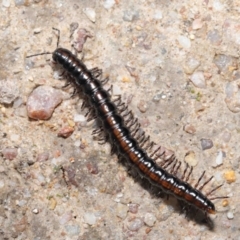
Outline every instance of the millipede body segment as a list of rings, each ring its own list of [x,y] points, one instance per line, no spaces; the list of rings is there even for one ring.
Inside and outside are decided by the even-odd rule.
[[[60,65],[69,76],[69,81],[74,85],[75,91],[81,91],[86,99],[86,103],[90,110],[91,116],[89,119],[97,118],[100,123],[100,127],[99,131],[94,131],[101,135],[104,134],[104,139],[109,141],[111,143],[113,151],[119,156],[125,158],[131,165],[135,167],[141,176],[149,180],[154,185],[158,187],[168,194],[172,195],[178,199],[201,210],[205,213],[215,213],[215,205],[201,192],[202,186],[199,190],[191,186],[188,182],[188,177],[185,176],[185,170],[182,178],[177,178],[172,168],[172,172],[168,172],[165,167],[158,166],[150,154],[150,157],[142,146],[148,139],[144,137],[135,137],[139,127],[130,111],[125,114],[129,119],[125,119],[122,113],[126,110],[120,100],[117,102],[113,101],[108,91],[103,88],[103,84],[104,80],[100,80],[101,70],[96,68],[89,70],[80,59],[79,59],[68,50],[63,48],[57,48],[52,55],[54,62]],[[179,165],[177,169],[181,166]]]

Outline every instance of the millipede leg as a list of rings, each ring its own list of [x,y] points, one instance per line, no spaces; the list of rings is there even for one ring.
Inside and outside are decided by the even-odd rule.
[[[185,181],[188,182],[191,174],[192,174],[193,168],[191,165],[189,173]]]
[[[205,175],[205,170],[200,177],[195,185],[195,188],[197,188],[204,175]]]
[[[178,165],[174,173],[172,174],[176,175],[181,166],[182,162],[180,161],[179,160]]]
[[[183,180],[184,182],[185,176],[185,175],[189,166],[188,164],[187,164],[184,170],[183,177],[182,175],[181,180]]]
[[[211,176],[199,189],[200,192],[204,187],[205,186],[213,179],[213,176]]]
[[[102,85],[104,85],[109,81],[109,77],[104,78],[106,79],[101,80]]]
[[[206,194],[206,196],[209,196],[210,195],[218,189],[222,187],[224,185],[222,184],[218,186],[213,189]],[[218,198],[217,196],[215,199]],[[220,198],[222,198],[221,196]]]

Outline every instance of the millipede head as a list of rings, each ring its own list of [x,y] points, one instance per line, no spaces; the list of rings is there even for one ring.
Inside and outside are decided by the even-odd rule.
[[[216,212],[216,210],[214,204],[212,204],[212,203],[208,205],[207,210],[206,208],[207,213],[211,214],[215,214]]]

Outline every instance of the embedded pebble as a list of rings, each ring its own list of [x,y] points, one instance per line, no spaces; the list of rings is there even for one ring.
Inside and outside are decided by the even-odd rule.
[[[179,44],[182,48],[189,49],[191,47],[191,43],[190,39],[186,37],[181,35],[182,36],[178,36],[177,39]]]
[[[79,236],[80,232],[80,227],[77,225],[67,225],[66,224],[65,229],[68,235],[73,236]]]
[[[222,135],[222,138],[224,142],[228,143],[230,141],[231,137],[232,136],[230,132],[224,131]]]
[[[17,6],[24,5],[25,4],[25,0],[15,0],[16,7]]]
[[[161,10],[156,10],[153,16],[154,19],[159,20],[163,18],[163,14]]]
[[[163,92],[157,92],[155,96],[153,97],[152,101],[157,103],[158,102],[162,99],[166,99],[167,95]]]
[[[80,122],[85,123],[86,121],[86,117],[84,115],[80,114],[75,114],[73,119],[75,123],[76,122]]]
[[[219,166],[223,164],[223,152],[220,150],[218,153],[217,157],[216,158],[216,165]]]
[[[225,97],[225,102],[228,108],[231,112],[236,113],[240,112],[240,90],[239,88],[240,80],[235,80],[237,81],[227,83],[225,89],[226,99]]]
[[[70,136],[72,136],[70,135],[74,132],[74,128],[69,126],[65,126],[61,128],[58,133],[58,137],[68,138]]]
[[[141,111],[139,112],[145,113],[147,111],[148,107],[148,106],[144,100],[140,100],[140,101],[137,106],[139,107],[137,108]]]
[[[130,231],[138,231],[143,225],[143,223],[141,219],[140,218],[136,218],[132,220],[133,221],[128,222],[127,227]]]
[[[16,205],[20,206],[21,207],[26,205],[27,203],[27,201],[25,200],[16,200]]]
[[[2,0],[2,6],[7,8],[10,7],[11,3],[11,1],[9,0]]]
[[[35,119],[38,120],[46,120],[50,118],[51,117],[54,110],[62,101],[62,95],[60,91],[53,88],[49,86],[40,86],[33,90],[33,91],[30,95],[27,101],[27,110],[29,118]]]
[[[216,0],[214,2],[213,0],[212,7],[214,11],[223,11],[225,6],[224,2],[223,2]]]
[[[55,198],[51,197],[49,201],[49,208],[50,210],[54,210],[56,208],[57,204],[57,202]]]
[[[97,219],[96,218],[95,214],[93,213],[88,212],[84,214],[84,220],[87,224],[92,225],[94,225],[95,224]]]
[[[95,23],[96,19],[96,14],[95,9],[91,8],[84,8],[83,11],[85,14],[89,19],[91,21],[94,23]]]
[[[231,56],[220,54],[219,54],[215,56],[213,61],[218,68],[224,75],[228,75],[232,76],[233,71],[237,69],[237,58]]]
[[[235,182],[236,180],[236,176],[235,171],[231,170],[229,170],[225,172],[224,175],[225,179],[229,184]]]
[[[60,224],[63,225],[64,225],[72,219],[72,215],[71,211],[67,211],[69,212],[65,212],[61,217],[59,221]]]
[[[144,217],[144,222],[147,226],[152,227],[155,223],[157,219],[156,218],[152,213],[146,213]]]
[[[18,153],[18,149],[16,148],[6,148],[2,150],[2,153],[4,158],[9,160],[13,160],[15,157],[16,159],[16,157]]]
[[[12,80],[6,79],[8,80],[0,80],[0,103],[6,104],[10,104],[18,97],[19,93],[19,88],[17,83],[15,82],[18,80]]]
[[[35,214],[38,214],[39,212],[40,211],[36,208],[31,211]]]
[[[213,143],[211,139],[201,139],[201,144],[202,150],[212,149],[211,148],[213,147]]]
[[[192,24],[192,29],[195,30],[202,28],[203,24],[202,20],[198,18],[199,19],[195,19]]]
[[[105,9],[109,9],[113,7],[116,2],[114,1],[116,0],[105,0],[103,4],[103,6]]]
[[[158,213],[159,213],[157,217],[158,221],[165,221],[172,215],[174,211],[174,207],[166,204],[162,204],[159,206],[159,210]]]
[[[17,134],[12,134],[8,136],[10,137],[8,138],[10,138],[12,142],[18,142],[20,138],[21,137]]]
[[[98,167],[96,163],[94,163],[90,162],[86,164],[87,168],[89,172],[89,173],[94,174],[98,174],[99,172]]]
[[[239,70],[235,70],[233,73],[233,80],[239,80],[240,78],[240,71]]]
[[[227,215],[228,220],[229,219],[233,219],[234,217],[234,216],[233,212],[228,212]]]
[[[206,107],[199,101],[195,101],[194,106],[196,112],[200,112],[204,111]]]
[[[184,131],[190,134],[194,134],[196,131],[195,127],[194,126],[190,124],[186,124],[184,127]]]
[[[23,99],[21,97],[17,97],[14,101],[13,105],[13,109],[14,107],[15,109],[20,107],[23,103]]]
[[[29,223],[26,216],[23,216],[20,220],[16,220],[18,221],[14,223],[13,226],[16,231],[16,232],[21,233],[25,231]]]
[[[76,147],[80,147],[81,145],[81,141],[80,140],[76,140],[74,143],[75,148]]]
[[[193,58],[189,58],[185,63],[184,68],[185,73],[188,74],[192,74],[200,65],[200,61],[197,61],[199,60]]]
[[[34,34],[37,34],[41,32],[43,30],[40,28],[36,28],[33,30]]]
[[[235,43],[239,45],[240,45],[240,25],[238,20],[231,19],[227,19],[224,23],[223,28],[223,33],[225,38],[226,36],[226,39],[229,39]]]
[[[122,218],[120,219],[124,219],[127,217],[128,207],[126,205],[119,203],[117,205],[117,213],[116,213],[118,217]]]
[[[123,19],[124,21],[131,22],[135,20],[138,20],[139,18],[139,12],[137,10],[133,9],[128,9],[130,10],[125,10],[124,12]]]
[[[193,167],[197,165],[198,161],[197,162],[196,156],[194,151],[188,151],[190,152],[186,153],[185,159],[184,159],[186,163],[187,163],[191,166],[193,166]]]
[[[49,158],[49,152],[45,152],[38,154],[37,159],[37,161],[42,162],[47,161]]]
[[[23,105],[21,106],[20,107],[15,109],[14,113],[15,115],[20,117],[27,118],[27,111],[25,106]]]
[[[223,199],[222,205],[223,207],[227,207],[229,204],[229,202],[226,198],[224,201]]]
[[[128,203],[129,211],[130,212],[136,214],[138,211],[138,204],[130,203],[129,205]]]
[[[205,78],[203,72],[201,71],[196,71],[198,72],[194,72],[190,78],[190,79],[195,86],[199,88],[206,88]]]
[[[221,35],[217,29],[212,29],[214,30],[211,30],[208,32],[207,37],[209,39],[210,43],[214,45],[218,45],[220,44],[222,40]]]
[[[44,185],[46,183],[46,179],[45,178],[41,173],[37,172],[35,178],[36,176],[36,178],[38,181],[40,185]]]

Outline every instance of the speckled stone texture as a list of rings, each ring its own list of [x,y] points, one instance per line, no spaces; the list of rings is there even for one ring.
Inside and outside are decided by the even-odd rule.
[[[161,240],[240,239],[239,224],[240,220],[239,189],[239,146],[240,106],[239,91],[240,1],[207,0],[201,1],[184,1],[143,0],[123,1],[115,0],[87,1],[3,0],[0,4],[0,188],[0,239],[67,240],[112,239],[110,240],[141,239]],[[51,62],[51,55],[43,55],[25,59],[27,55],[45,52],[51,52],[56,49],[57,35],[52,26],[60,30],[60,46],[72,50],[76,50],[88,68],[98,67],[103,69],[104,77],[110,76],[106,89],[113,85],[113,94],[120,94],[153,141],[173,151],[178,159],[195,167],[190,182],[195,184],[202,172],[206,170],[206,179],[212,175],[215,179],[204,188],[205,193],[220,184],[224,184],[214,196],[229,196],[229,198],[213,200],[217,210],[216,214],[210,216],[214,224],[213,229],[193,218],[189,219],[182,214],[176,200],[153,195],[150,189],[140,184],[132,171],[127,169],[118,161],[117,156],[110,154],[109,144],[100,145],[91,134],[96,122],[86,122],[85,111],[81,110],[82,98],[71,98],[72,91],[71,87],[62,89],[65,83]],[[47,119],[39,117],[29,118],[28,102],[33,92],[40,87],[47,96],[49,88],[58,94],[50,97],[55,104],[51,105]]]

